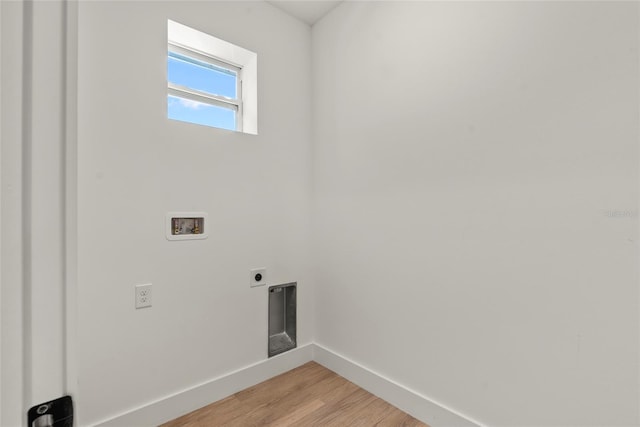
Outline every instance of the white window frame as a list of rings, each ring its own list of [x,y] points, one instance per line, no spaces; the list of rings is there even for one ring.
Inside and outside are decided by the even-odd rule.
[[[240,69],[240,74],[237,80],[239,85],[238,97],[240,113],[236,117],[236,126],[239,131],[250,134],[257,134],[257,114],[258,110],[257,93],[257,54],[236,45],[174,21],[168,19],[167,38],[169,49],[173,46],[184,49],[189,52],[184,54],[199,60],[203,59],[192,55],[201,55],[207,58],[204,62],[230,69],[229,65]],[[195,91],[189,90],[181,91],[179,96],[189,95],[192,100],[214,105],[213,102],[221,102],[226,104],[226,108],[229,108],[228,99],[213,99],[206,95],[207,101],[192,98],[203,94],[199,93],[186,93]],[[180,88],[175,88],[168,87],[169,92]]]

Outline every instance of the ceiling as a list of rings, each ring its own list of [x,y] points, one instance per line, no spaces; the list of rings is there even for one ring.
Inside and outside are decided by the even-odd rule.
[[[267,2],[289,14],[305,22],[310,25],[312,25],[324,16],[331,10],[343,1],[341,0],[337,1],[329,0],[266,0]]]

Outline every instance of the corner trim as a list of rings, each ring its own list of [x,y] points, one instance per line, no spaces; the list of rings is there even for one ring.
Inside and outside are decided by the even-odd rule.
[[[136,427],[156,426],[198,409],[299,366],[310,361],[314,361],[338,374],[362,388],[390,403],[405,412],[433,427],[485,427],[481,423],[419,393],[397,383],[341,355],[318,344],[311,343],[289,351],[187,389],[175,393],[92,425],[99,427]]]

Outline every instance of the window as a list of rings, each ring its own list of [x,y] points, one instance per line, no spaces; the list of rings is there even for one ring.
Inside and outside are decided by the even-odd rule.
[[[257,134],[257,54],[222,40],[172,21],[168,21],[167,90],[167,118],[203,125]]]
[[[169,43],[167,72],[168,78],[168,118],[231,130],[242,131],[242,90],[241,69],[202,54]]]

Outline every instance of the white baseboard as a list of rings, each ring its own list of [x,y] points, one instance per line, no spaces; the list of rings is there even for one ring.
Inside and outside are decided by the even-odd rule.
[[[177,393],[95,424],[96,427],[148,427],[156,426],[214,402],[313,360],[384,400],[433,427],[483,427],[480,423],[470,419],[445,406],[388,379],[318,344],[308,344],[298,348]]]
[[[460,414],[449,408],[380,375],[340,355],[317,344],[314,344],[313,360],[331,370],[362,388],[390,403],[405,412],[433,427],[482,427],[480,423]]]
[[[212,380],[200,385],[179,392],[96,424],[97,427],[152,427],[171,420],[221,399],[313,360],[313,344],[308,344],[303,346]]]

